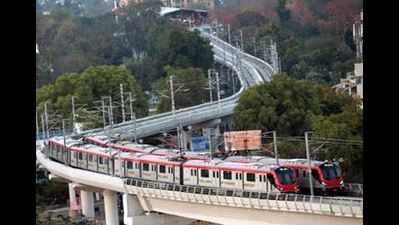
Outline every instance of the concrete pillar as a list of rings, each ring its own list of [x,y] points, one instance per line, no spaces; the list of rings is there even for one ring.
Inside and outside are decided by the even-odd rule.
[[[69,216],[73,218],[74,217],[77,215],[78,207],[78,205],[75,191],[73,185],[73,183],[68,183],[69,195]]]
[[[81,196],[81,198],[82,214],[87,217],[92,218],[96,217],[95,216],[94,200],[94,196],[93,192],[80,190]]]
[[[97,192],[95,194],[96,199],[95,197],[96,201],[98,201],[100,200],[100,194],[101,193]]]
[[[125,194],[123,194],[123,202],[124,220],[124,224],[127,225],[133,225],[134,223],[134,218],[135,216],[139,216],[144,214],[144,211],[141,206],[137,198],[137,196]]]
[[[103,191],[104,201],[105,215],[106,225],[119,225],[119,219],[117,201],[117,197],[116,192],[115,192],[108,190]]]

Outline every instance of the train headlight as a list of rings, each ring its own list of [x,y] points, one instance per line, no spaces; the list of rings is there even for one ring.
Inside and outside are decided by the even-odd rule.
[[[343,185],[343,180],[341,180],[340,183],[340,185]]]
[[[322,185],[326,185],[326,183],[325,182],[321,182]]]

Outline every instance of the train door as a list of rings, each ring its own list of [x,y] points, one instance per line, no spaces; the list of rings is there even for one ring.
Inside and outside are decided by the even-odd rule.
[[[160,164],[158,167],[158,171],[156,172],[158,172],[157,179],[160,181],[169,181],[170,172],[170,168],[169,166]]]
[[[71,163],[69,163],[73,166],[77,166],[77,152],[75,151],[71,151]]]
[[[257,190],[256,184],[258,183],[256,174],[251,172],[244,172],[243,174],[244,178],[243,180],[244,186],[244,190],[248,190],[250,191]]]
[[[105,160],[106,158],[102,156],[98,156],[98,171],[102,173],[107,173],[107,164],[105,164]]]
[[[233,179],[233,173],[234,172],[230,171],[221,170],[221,182],[220,187],[225,188],[233,188],[237,185],[235,185],[235,181]]]
[[[114,166],[114,175],[116,176],[123,177],[122,166],[124,162],[124,161],[119,158],[114,158],[113,160],[114,164],[113,162]]]
[[[212,181],[211,184],[212,187],[219,187],[220,183],[219,185],[220,181],[220,174],[219,170],[211,170],[212,175],[211,180]]]
[[[97,164],[96,162],[96,158],[95,160],[96,155],[92,154],[89,154],[88,157],[88,169],[92,171],[96,171]]]
[[[204,168],[200,169],[199,168],[198,184],[201,186],[212,186],[212,179],[213,181],[212,172],[214,171]]]
[[[266,179],[266,175],[262,173],[259,173],[255,175],[256,177],[256,189],[261,192],[263,192],[267,191],[266,184],[267,184]]]
[[[184,185],[196,185],[198,184],[197,173],[197,169],[195,168],[188,167],[184,167]]]
[[[240,189],[243,190],[244,188],[243,173],[240,171],[234,171],[233,174],[233,178],[235,178],[235,187],[236,189]]]
[[[145,179],[152,180],[156,180],[156,164],[150,163],[142,163],[142,178]]]

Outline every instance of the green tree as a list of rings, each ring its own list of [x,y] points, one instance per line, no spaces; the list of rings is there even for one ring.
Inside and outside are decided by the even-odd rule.
[[[234,124],[236,129],[251,129],[278,130],[281,135],[291,135],[293,136],[302,135],[304,131],[310,129],[310,123],[309,119],[311,114],[319,114],[320,110],[319,106],[320,100],[316,94],[318,86],[308,81],[299,80],[295,80],[285,75],[276,75],[270,83],[253,87],[243,93],[235,110],[233,118]]]
[[[131,92],[135,100],[133,104],[135,112],[138,117],[146,116],[148,112],[147,100],[142,90],[128,70],[122,67],[116,66],[97,66],[88,68],[79,74],[66,74],[59,77],[54,84],[46,85],[36,91],[36,103],[39,109],[42,110],[44,102],[47,101],[53,112],[58,112],[62,118],[71,118],[71,97],[76,95],[77,103],[82,104],[86,104],[86,109],[78,112],[78,121],[84,122],[91,121],[92,123],[89,127],[96,127],[101,126],[102,120],[100,119],[101,113],[98,113],[94,116],[88,112],[93,110],[100,105],[94,101],[100,100],[103,96],[112,96],[114,106],[117,101],[120,105],[120,84],[123,83],[125,92]],[[121,122],[121,108],[119,106],[114,109],[114,122]],[[127,106],[124,112],[128,112]],[[125,101],[128,98],[125,95]]]
[[[323,142],[312,142],[311,149],[321,148],[312,154],[312,158],[317,159],[337,159],[341,157],[346,161],[347,165],[351,168],[347,173],[349,180],[360,182],[362,179],[362,146],[359,144],[362,139],[362,111],[359,107],[359,101],[345,94],[337,93],[327,86],[320,85],[310,81],[293,79],[284,74],[274,75],[273,80],[269,83],[253,87],[245,91],[241,96],[233,116],[234,129],[239,130],[261,129],[262,130],[276,130],[279,136],[283,138],[279,139],[278,146],[281,157],[305,157],[305,152],[303,140],[296,140],[284,138],[288,136],[303,136],[304,131],[313,130],[313,136],[325,138],[352,140],[341,143],[327,143],[320,147]]]

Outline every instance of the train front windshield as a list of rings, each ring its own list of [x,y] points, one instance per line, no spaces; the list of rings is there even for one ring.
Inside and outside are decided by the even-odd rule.
[[[281,167],[275,170],[276,174],[277,174],[281,184],[285,185],[290,184],[296,183],[295,182],[295,180],[293,171],[289,169],[284,167]]]
[[[321,169],[324,177],[326,178],[324,179],[331,180],[336,179],[340,177],[341,177],[341,172],[339,166],[335,165],[337,164],[329,163],[325,163],[320,166]]]

